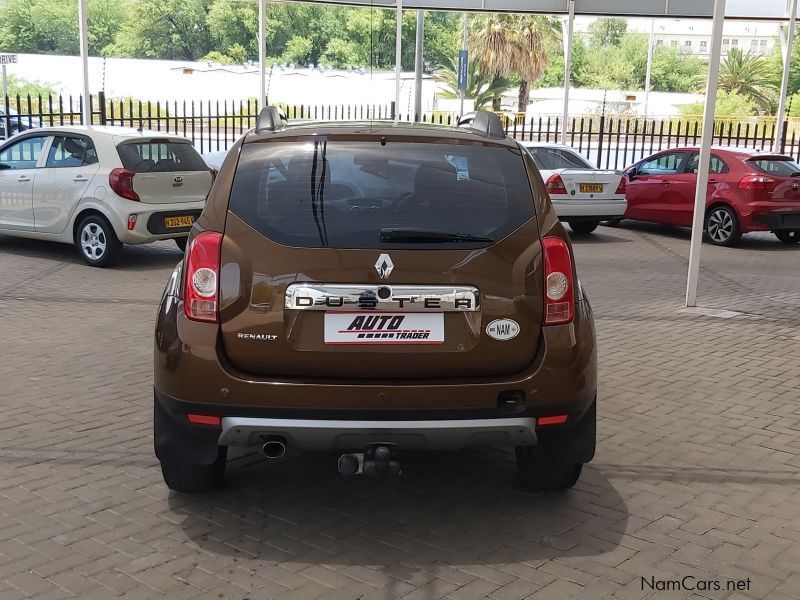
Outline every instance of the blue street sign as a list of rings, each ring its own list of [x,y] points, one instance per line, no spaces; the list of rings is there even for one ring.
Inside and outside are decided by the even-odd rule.
[[[468,54],[467,50],[460,50],[459,53],[458,78],[458,87],[460,91],[466,91],[468,83]]]

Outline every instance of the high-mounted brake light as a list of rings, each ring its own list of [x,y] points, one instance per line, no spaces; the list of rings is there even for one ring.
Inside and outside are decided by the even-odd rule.
[[[190,320],[219,323],[218,308],[218,289],[220,257],[222,234],[215,232],[206,231],[199,234],[194,238],[187,252],[184,286],[184,313]]]
[[[741,179],[738,185],[740,189],[756,190],[761,191],[773,191],[778,184],[777,180],[771,177],[759,175],[748,175]]]
[[[623,175],[621,178],[615,193],[617,195],[625,195],[626,191],[626,177]]]
[[[563,195],[568,194],[563,181],[559,174],[553,173],[547,180],[545,184],[548,194],[553,195]]]
[[[575,293],[574,289],[572,261],[569,249],[565,241],[559,237],[549,236],[542,239],[544,262],[545,284],[545,306],[544,325],[556,325],[568,323],[573,320],[575,309]]]
[[[114,192],[121,197],[127,199],[134,201],[140,201],[140,196],[133,190],[133,178],[135,173],[127,169],[121,168],[114,168],[109,175],[109,185]]]

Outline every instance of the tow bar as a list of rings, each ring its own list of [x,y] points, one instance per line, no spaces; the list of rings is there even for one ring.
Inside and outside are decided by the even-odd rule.
[[[353,453],[341,455],[338,461],[338,470],[342,475],[349,476],[360,474],[371,476],[380,476],[386,474],[399,475],[401,471],[399,462],[397,461],[398,451],[397,444],[385,442],[368,444],[362,453]]]

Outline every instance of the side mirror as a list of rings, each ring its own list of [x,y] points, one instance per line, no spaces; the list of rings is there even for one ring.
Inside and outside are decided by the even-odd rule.
[[[638,174],[636,169],[634,168],[624,173],[625,177],[626,175],[630,181],[633,181],[637,175]]]

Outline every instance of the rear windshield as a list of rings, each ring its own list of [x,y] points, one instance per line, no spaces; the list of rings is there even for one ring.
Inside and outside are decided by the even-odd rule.
[[[586,168],[593,169],[592,165],[585,159],[581,156],[573,152],[556,148],[536,147],[526,147],[533,158],[535,164],[542,170],[551,170],[575,168],[585,169]]]
[[[188,142],[153,140],[138,142],[129,142],[121,144],[117,147],[124,168],[136,173],[157,172],[192,171],[207,171],[208,167],[193,146]]]
[[[479,144],[451,144],[390,142],[382,146],[378,140],[369,142],[333,141],[299,142],[278,142],[246,144],[242,149],[231,193],[230,210],[259,232],[280,244],[307,247],[370,248],[398,247],[396,237],[386,236],[387,231],[400,229],[404,233],[419,231],[499,239],[510,233],[534,215],[532,194],[521,152],[517,149]],[[469,242],[437,241],[404,239],[402,247],[426,246],[451,247]]]
[[[773,157],[771,158],[764,158],[750,159],[746,162],[752,165],[761,172],[776,176],[783,177],[800,176],[800,165],[792,159],[787,157]]]

